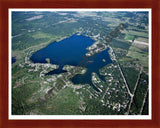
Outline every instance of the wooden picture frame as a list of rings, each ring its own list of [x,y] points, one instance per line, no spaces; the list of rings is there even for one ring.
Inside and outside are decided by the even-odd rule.
[[[6,0],[1,0],[0,3],[0,60],[0,116],[0,127],[5,128],[19,128],[34,127],[43,128],[43,127],[47,128],[56,127],[54,128],[75,127],[86,128],[93,127],[105,127],[103,128],[110,127],[141,127],[148,128],[152,127],[156,128],[160,127],[160,110],[159,112],[160,104],[160,99],[159,101],[160,95],[159,93],[160,89],[160,82],[159,80],[160,76],[159,72],[160,70],[159,66],[160,62],[159,55],[159,40],[158,38],[160,35],[159,31],[160,27],[159,22],[160,24],[160,18],[159,20],[160,12],[159,14],[160,2],[157,0],[137,0],[133,1],[125,0],[115,0],[111,1],[99,0],[75,0],[77,1],[72,0],[66,1],[68,0],[58,0],[60,1],[52,0],[42,1],[34,0],[30,1],[22,0],[16,0],[12,1]],[[8,44],[9,40],[8,33],[9,33],[8,18],[9,8],[148,8],[152,9],[152,76],[152,86],[152,120],[119,120],[121,119],[115,120],[9,120],[9,110],[8,112],[9,106],[8,97],[9,93],[8,88],[9,83],[8,72],[8,62],[9,58],[8,54],[9,54]]]

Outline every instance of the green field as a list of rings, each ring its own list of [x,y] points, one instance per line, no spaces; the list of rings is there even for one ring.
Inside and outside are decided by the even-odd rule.
[[[37,32],[33,34],[32,35],[33,38],[36,39],[49,38],[49,39],[53,37],[52,35],[44,33],[40,31],[38,32]]]
[[[148,38],[137,37],[136,40],[141,41],[147,43],[148,43],[149,39],[148,41]]]
[[[129,49],[129,51],[127,55],[128,56],[129,56],[135,59],[138,59],[141,65],[145,67],[148,67],[148,62],[149,64],[148,59],[148,53],[142,52],[142,50],[141,49],[136,47],[137,46],[132,45]]]
[[[129,30],[129,31],[124,30],[123,33],[125,33],[131,36],[135,36],[139,37],[148,38],[148,33],[136,31]]]
[[[134,40],[135,38],[135,36],[133,35],[126,34],[125,38],[123,39],[128,40]]]
[[[71,88],[68,87],[64,89],[59,92],[58,95],[54,96],[51,97],[51,98],[40,101],[45,103],[42,107],[41,104],[38,104],[36,108],[34,109],[36,109],[40,110],[38,111],[47,115],[73,115],[78,114],[76,115],[80,114],[80,110],[79,107],[81,103],[80,98],[79,96],[74,93],[72,88]]]

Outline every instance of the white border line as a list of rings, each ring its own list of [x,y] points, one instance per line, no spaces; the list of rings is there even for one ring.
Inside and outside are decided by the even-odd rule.
[[[151,15],[152,17],[152,10],[150,10],[149,13],[149,114],[151,117],[152,119],[152,22],[151,17],[152,19]]]
[[[12,8],[8,10],[11,11],[25,11],[23,12],[28,11],[46,11],[50,12],[55,11],[64,11],[68,12],[73,11],[90,11],[88,12],[93,11],[98,11],[96,12],[103,11],[108,11],[106,12],[111,11],[111,12],[114,11],[112,12],[119,11],[132,11],[130,12],[137,11],[149,11],[150,13],[151,9],[150,8],[140,9],[104,9],[100,8],[92,9],[94,8],[88,9],[84,8],[80,9],[76,9],[72,8],[68,9],[63,8],[59,9],[49,9],[51,8],[46,9],[34,8],[29,9],[15,8],[17,9]]]
[[[9,80],[8,78],[9,82],[9,104],[8,102],[9,110],[9,118],[10,120],[12,115],[11,114],[11,106],[12,100],[11,102],[12,92],[12,87],[11,89],[12,83],[12,77],[11,73],[12,69],[11,71],[12,67],[11,64],[12,66],[11,62],[12,64],[11,59],[12,58],[11,51],[12,50],[11,47],[12,47],[11,42],[12,41],[11,34],[12,29],[11,24],[11,16],[12,18],[11,12],[12,14],[11,10],[9,10],[9,14],[8,18],[9,22],[9,29],[8,27],[9,31],[8,29],[9,33],[8,39],[9,37],[8,41],[9,40],[8,50],[9,48],[9,70],[8,68],[9,74]]]
[[[59,120],[57,119],[68,120],[70,119],[75,120],[79,119],[82,120],[90,119],[95,120],[93,119],[99,120],[104,119],[111,120],[115,119],[113,120],[138,120],[136,119],[143,120],[148,120],[152,119],[151,111],[152,109],[151,95],[152,91],[152,86],[151,88],[152,81],[151,83],[152,77],[151,65],[152,63],[151,55],[152,57],[151,48],[151,27],[152,23],[151,22],[151,10],[150,8],[142,9],[104,9],[97,9],[99,8],[93,9],[55,9],[39,9],[35,8],[29,9],[15,8],[17,9],[9,9],[9,18],[8,16],[9,22],[9,47],[8,45],[9,51],[9,70],[8,68],[9,74],[9,119],[15,119],[13,120],[19,119],[17,120],[31,119],[33,120],[36,119],[50,120],[49,119]],[[149,13],[149,115],[12,115],[11,112],[11,105],[12,101],[11,96],[12,98],[11,79],[12,81],[11,70],[12,66],[11,61],[11,56],[12,58],[11,51],[11,45],[12,37],[11,39],[12,26],[11,28],[12,11],[133,11],[148,11]]]

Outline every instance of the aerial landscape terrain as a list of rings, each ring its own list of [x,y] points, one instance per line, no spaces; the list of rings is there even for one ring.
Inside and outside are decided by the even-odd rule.
[[[149,115],[149,30],[149,11],[11,11],[11,54],[12,59],[11,70],[11,115]]]

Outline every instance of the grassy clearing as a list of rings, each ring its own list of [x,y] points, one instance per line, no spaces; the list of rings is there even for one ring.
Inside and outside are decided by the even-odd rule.
[[[124,57],[123,57],[118,60],[121,62],[129,62],[130,61],[131,62],[137,59],[134,59],[128,56]]]
[[[116,39],[118,40],[115,39],[114,38],[110,44],[112,47],[124,49],[128,50],[131,44],[129,42],[122,40],[120,40]]]
[[[46,102],[45,107],[43,106],[44,107],[39,106],[40,111],[45,114],[54,115],[70,115],[81,114],[79,113],[80,111],[79,107],[80,103],[80,100],[79,102],[80,97],[74,93],[72,88],[67,87],[67,88],[64,89],[60,91],[56,97],[51,97],[53,98],[46,100],[48,101],[44,101]]]
[[[135,39],[138,41],[144,42],[148,43],[148,38],[145,38],[139,37]]]
[[[133,68],[125,68],[123,67],[122,69],[125,77],[128,85],[131,92],[132,94],[133,92],[135,87],[135,83],[136,84],[139,72]]]
[[[128,40],[134,40],[135,36],[133,35],[126,34],[125,38],[123,39]]]
[[[144,52],[148,52],[149,49],[147,45],[137,43],[133,43],[133,46],[139,49],[140,51],[139,52],[143,51]]]
[[[30,106],[27,102],[28,99],[31,98],[32,94],[40,88],[40,83],[42,82],[37,73],[33,73],[32,77],[28,72],[26,68],[20,68],[19,66],[15,66],[12,70],[12,114],[19,115],[25,114],[26,112],[31,110],[33,106],[31,108]]]
[[[149,34],[148,36],[148,33],[135,31],[129,30],[130,31],[125,30],[121,33],[126,33],[126,34],[139,37],[148,38]]]
[[[39,31],[39,32],[34,33],[32,36],[34,39],[39,39],[45,38],[49,38],[53,37],[49,34],[44,33]]]
[[[12,51],[12,57],[16,57],[16,61],[21,60],[24,56],[24,55],[23,51]]]
[[[128,34],[136,36],[139,36],[148,38],[148,33],[142,32],[133,31],[129,31],[129,33]]]
[[[128,56],[129,56],[135,59],[138,59],[141,65],[145,67],[148,67],[148,53],[144,52],[142,52],[142,50],[138,48],[133,45],[129,48],[129,51],[127,55]]]

